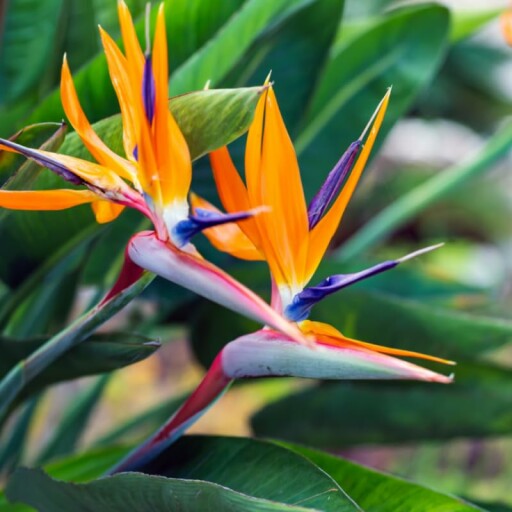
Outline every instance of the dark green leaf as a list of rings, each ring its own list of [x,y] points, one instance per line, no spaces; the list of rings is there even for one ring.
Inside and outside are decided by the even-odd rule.
[[[467,363],[456,367],[455,384],[445,385],[414,382],[349,382],[326,384],[298,393],[268,405],[253,417],[252,424],[257,435],[270,436],[330,449],[372,443],[399,443],[424,440],[442,440],[466,437],[486,437],[512,433],[512,385],[511,372],[490,366]]]
[[[290,133],[295,134],[297,124],[313,92],[317,79],[327,60],[329,51],[340,22],[344,0],[318,0],[306,1],[296,7],[296,12],[284,17],[281,22],[273,25],[257,39],[246,57],[231,73],[233,83],[239,85],[247,83],[263,83],[270,70],[276,93],[280,99],[280,108]],[[294,65],[285,65],[290,61]]]
[[[57,382],[74,379],[80,377],[108,372],[133,364],[150,356],[159,348],[159,344],[143,336],[125,333],[109,333],[107,334],[94,334],[85,341],[63,354],[59,360],[50,365],[28,385],[22,396],[26,396]],[[47,342],[47,338],[42,338],[30,340],[23,340],[0,337],[0,349],[2,356],[0,363],[0,377],[4,377],[18,362],[28,358]]]
[[[111,512],[126,512],[128,503],[131,510],[165,512],[173,510],[185,512],[215,512],[219,511],[232,512],[266,512],[274,511],[305,512],[310,509],[282,504],[255,498],[235,492],[227,488],[207,482],[171,479],[156,477],[133,473],[122,474],[85,484],[73,484],[54,480],[40,470],[18,469],[11,479],[7,489],[7,496],[11,501],[27,503],[35,507],[40,512],[54,512],[58,510],[73,510],[77,512],[96,512],[100,510]]]
[[[300,133],[296,140],[296,149],[300,156],[301,167],[308,194],[313,194],[329,171],[350,143],[359,137],[376,107],[389,86],[393,86],[393,94],[378,141],[380,144],[393,124],[409,109],[420,91],[432,78],[440,63],[447,45],[448,27],[448,11],[441,6],[427,5],[405,8],[378,19],[376,23],[359,35],[347,41],[341,40],[333,48],[329,62],[320,78],[313,97],[302,119]]]
[[[287,450],[267,442],[243,438],[232,438],[197,436],[186,436],[166,450],[147,467],[143,468],[143,472],[157,474],[175,478],[181,478],[205,480],[227,487],[239,492],[253,496],[325,511],[334,511],[338,512],[359,510],[331,478],[305,459]]]
[[[29,383],[31,382],[64,353],[89,337],[96,329],[119,311],[144,290],[149,283],[155,278],[151,273],[145,273],[139,280],[105,303],[98,305],[84,314],[63,330],[42,345],[27,358],[21,361],[9,371],[0,383],[0,417],[3,417],[13,402]]]
[[[245,51],[271,20],[282,12],[291,2],[287,0],[228,0],[218,3],[212,3],[199,0],[174,0],[166,10],[167,29],[169,36],[169,54],[172,86],[171,91],[173,95],[203,88],[207,80],[211,80],[213,87],[243,56]],[[104,55],[99,55],[74,74],[75,84],[85,112],[93,122],[113,114],[119,111],[117,101],[110,80]],[[30,118],[32,120],[60,120],[63,116],[58,89],[45,99]],[[137,32],[143,41],[144,20],[140,18],[136,24]],[[152,14],[156,14],[156,5],[152,10]]]
[[[458,498],[437,492],[421,485],[369,469],[332,455],[301,446],[284,443],[282,445],[306,457],[332,477],[361,507],[366,512],[469,512],[481,509]]]
[[[40,396],[36,396],[27,403],[12,426],[8,436],[0,446],[0,472],[9,473],[19,462],[23,454],[27,440],[29,429],[40,400]]]
[[[59,14],[62,8],[63,0],[11,0],[1,27],[0,62],[0,88],[2,92],[0,104],[12,102],[21,96],[31,87],[36,85],[44,74],[46,62],[50,59],[54,46],[54,41],[58,28]]]

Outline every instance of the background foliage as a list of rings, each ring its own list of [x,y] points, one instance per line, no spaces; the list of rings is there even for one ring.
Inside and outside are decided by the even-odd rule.
[[[333,323],[349,336],[458,360],[453,386],[412,383],[307,383],[288,380],[247,383],[232,390],[237,401],[254,404],[249,412],[233,402],[220,402],[221,434],[244,432],[229,430],[236,415],[250,415],[251,437],[185,436],[148,468],[145,475],[121,475],[95,481],[135,443],[154,429],[176,408],[202,371],[196,363],[182,370],[186,338],[197,362],[207,366],[223,344],[255,327],[249,321],[150,276],[98,316],[79,316],[114,281],[127,240],[145,221],[128,211],[113,225],[97,226],[87,206],[63,212],[0,212],[0,317],[2,432],[0,439],[0,469],[5,478],[19,465],[45,468],[15,470],[0,501],[0,510],[64,509],[96,510],[97,503],[108,503],[108,510],[125,510],[128,499],[135,508],[156,510],[246,510],[427,511],[511,510],[512,403],[511,224],[511,187],[507,156],[512,142],[512,126],[506,119],[512,108],[511,55],[494,20],[499,12],[485,5],[469,13],[431,3],[397,7],[390,0],[229,0],[221,2],[169,0],[166,11],[170,46],[170,95],[201,90],[208,79],[213,90],[170,100],[182,126],[197,127],[198,119],[179,118],[180,106],[222,119],[217,128],[206,127],[200,140],[189,139],[196,159],[193,190],[217,202],[205,152],[238,137],[248,127],[257,97],[256,90],[270,70],[286,123],[295,141],[307,195],[311,197],[348,143],[356,139],[387,87],[393,85],[392,100],[374,157],[326,260],[315,278],[348,270],[431,243],[448,241],[443,250],[343,292],[317,306],[317,319]],[[62,53],[66,51],[85,112],[119,148],[118,108],[96,32],[98,22],[117,38],[116,2],[57,0],[11,0],[3,4],[0,55],[0,136],[16,135],[19,143],[83,155],[75,136],[59,124],[63,116],[57,87]],[[9,189],[59,186],[53,175],[14,155],[0,154],[0,184]],[[200,250],[263,295],[268,295],[266,270],[257,264],[246,265],[214,252],[203,240]],[[131,409],[122,423],[99,414],[117,382],[125,382],[121,406]],[[142,371],[120,369],[152,356],[145,371],[160,372],[149,397],[139,397]],[[63,389],[49,386],[88,375],[98,377],[71,385],[72,403],[62,408]],[[145,288],[141,298],[116,322],[110,320],[102,334],[91,334]],[[142,36],[144,2],[128,1]],[[232,144],[233,154],[241,161],[243,137]],[[37,349],[56,360],[50,364],[32,357]],[[29,382],[23,371],[36,365],[39,375]],[[172,372],[182,375],[180,382],[166,380]],[[61,408],[58,423],[51,420],[56,408]],[[217,431],[206,422],[202,432]],[[101,420],[102,429],[87,429]],[[356,462],[388,471],[377,472]]]

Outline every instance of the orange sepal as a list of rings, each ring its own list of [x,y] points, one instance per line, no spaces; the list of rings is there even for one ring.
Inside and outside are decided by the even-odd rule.
[[[99,196],[88,190],[58,189],[57,190],[31,191],[22,191],[0,190],[0,207],[14,210],[41,211],[63,210],[86,203],[90,203],[97,200]]]
[[[229,223],[205,229],[203,233],[214,247],[235,257],[246,260],[264,260],[264,256],[244,233],[241,228],[245,223],[252,221],[250,218],[237,223]],[[190,201],[193,209],[200,208],[217,213],[222,213],[216,207],[204,199],[192,193],[190,197]]]
[[[273,89],[269,87],[263,94],[257,107],[255,117],[248,137],[246,155],[246,172],[249,195],[252,205],[262,205],[271,209],[270,215],[259,216],[256,220],[260,230],[262,246],[268,262],[277,283],[303,284],[309,228],[306,204],[296,155],[282,118]]]
[[[140,90],[134,91],[127,68],[128,64],[127,60],[109,35],[100,26],[100,34],[107,61],[110,77],[117,96],[121,112],[123,127],[123,144],[127,158],[135,162],[133,152],[138,143],[140,119],[142,115],[142,102],[140,98]],[[137,177],[143,188],[145,188],[147,181],[145,175],[140,171],[136,170]]]
[[[89,122],[80,104],[66,58],[64,58],[61,73],[61,83],[60,87],[62,104],[65,112],[71,124],[82,140],[84,144],[95,159],[101,164],[112,169],[120,176],[134,182],[135,170],[132,164],[113,152],[98,136]]]
[[[123,0],[118,0],[118,15],[120,23],[123,43],[127,60],[127,69],[132,83],[138,84],[142,84],[142,79],[144,63],[144,56],[140,46],[129,9]]]
[[[501,27],[503,36],[508,45],[512,45],[512,9],[509,9],[501,14],[500,20],[501,22]]]
[[[161,4],[158,11],[152,57],[152,67],[155,83],[155,114],[153,124],[153,136],[155,152],[162,192],[162,200],[165,205],[169,204],[176,200],[181,201],[186,200],[190,187],[192,175],[192,167],[189,149],[186,141],[178,125],[169,110],[168,103],[168,66],[167,43],[164,12],[164,5]]]
[[[222,147],[214,151],[209,154],[210,161],[217,190],[222,204],[227,212],[232,213],[239,211],[247,211],[254,207],[261,206],[258,204],[251,204],[246,187],[234,164],[226,147]],[[256,247],[261,247],[261,243],[260,236],[256,222],[252,217],[244,221],[239,227]]]
[[[116,219],[121,213],[125,207],[122,205],[114,203],[107,201],[99,200],[92,203],[91,206],[95,216],[98,223],[102,224],[110,222]]]
[[[312,336],[319,341],[333,346],[344,347],[359,347],[376,352],[394,356],[418,358],[432,361],[444,364],[452,365],[456,364],[452,361],[418,352],[392,348],[365,342],[345,337],[342,333],[329,324],[309,320],[305,320],[298,325],[304,334]]]

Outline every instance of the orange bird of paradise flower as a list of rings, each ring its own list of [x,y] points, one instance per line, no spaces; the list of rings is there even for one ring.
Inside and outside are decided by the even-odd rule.
[[[20,153],[52,171],[73,185],[83,187],[42,191],[20,191],[0,190],[0,207],[23,210],[60,210],[90,202],[98,222],[102,223],[114,220],[126,206],[136,209],[151,220],[155,230],[134,235],[128,246],[125,263],[117,282],[104,300],[108,300],[139,278],[144,268],[238,312],[286,333],[298,341],[305,342],[305,338],[293,324],[287,321],[260,298],[217,267],[204,260],[190,241],[194,235],[209,227],[250,217],[254,211],[206,215],[191,215],[188,200],[192,169],[191,159],[186,141],[168,107],[168,57],[163,3],[158,10],[152,51],[142,52],[130,13],[124,1],[118,1],[118,11],[125,53],[121,51],[109,35],[99,28],[110,75],[119,103],[123,127],[124,157],[115,153],[98,137],[81,108],[67,62],[64,57],[61,76],[61,96],[64,109],[69,121],[97,163],[61,154],[28,148],[9,140],[0,139],[0,149]]]
[[[173,442],[224,393],[235,379],[270,376],[290,376],[320,379],[410,379],[449,383],[453,379],[392,356],[416,357],[448,364],[454,363],[433,356],[371,344],[348,338],[331,325],[307,320],[312,308],[321,299],[349,285],[390,269],[411,258],[438,247],[434,246],[417,251],[397,260],[387,261],[357,273],[331,276],[314,287],[307,286],[329,245],[363,170],[383,120],[390,96],[390,90],[384,97],[360,138],[351,145],[328,176],[324,184],[308,206],[305,200],[296,154],[280,113],[272,87],[268,87],[258,104],[253,122],[248,134],[245,159],[245,184],[237,171],[225,147],[210,154],[214,176],[223,206],[228,212],[247,211],[264,204],[269,211],[235,224],[212,227],[204,232],[214,246],[237,257],[249,260],[267,260],[272,276],[272,308],[290,322],[295,322],[302,333],[315,343],[312,349],[271,328],[265,328],[230,342],[219,353],[199,386],[178,411],[152,436],[110,471],[139,470]],[[195,210],[205,216],[220,214],[217,209],[201,198],[193,195],[192,202]]]

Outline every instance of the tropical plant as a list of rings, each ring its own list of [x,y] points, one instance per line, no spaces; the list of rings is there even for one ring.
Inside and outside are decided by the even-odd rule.
[[[3,349],[0,386],[0,468],[6,484],[0,510],[125,510],[127,505],[140,510],[426,510],[508,510],[496,501],[512,502],[506,482],[511,469],[505,458],[487,468],[487,460],[497,449],[510,454],[510,341],[512,333],[507,289],[510,200],[501,174],[486,175],[512,145],[512,126],[502,121],[512,102],[495,78],[511,57],[508,49],[473,35],[499,14],[495,9],[463,14],[435,4],[396,6],[391,1],[293,0],[168,1],[145,9],[143,2],[10,1],[4,9],[1,50],[0,201],[0,343]],[[165,378],[180,368],[171,362],[181,352],[183,334],[206,371],[195,388],[184,395],[153,387],[155,406],[133,414],[100,435],[93,427],[112,387],[134,363],[172,359]],[[414,166],[404,158],[430,129],[422,117],[449,119],[452,136],[462,126],[482,142],[475,155],[446,162],[432,155]],[[227,396],[250,404],[252,436],[230,437],[229,423],[243,412],[220,401],[210,410],[222,415],[223,436],[183,435],[237,378]],[[52,384],[94,375],[63,408]],[[376,447],[384,445],[387,471],[415,478],[416,483],[351,462],[350,457],[379,467]],[[47,439],[36,439],[53,403],[63,410]],[[123,404],[142,400],[137,382],[128,382]],[[409,129],[415,142],[403,148],[392,141]],[[436,382],[354,381],[360,379],[409,378]],[[455,383],[442,365],[456,359]],[[420,366],[397,358],[423,356]],[[298,377],[345,381],[313,383]],[[356,188],[371,151],[374,157]],[[252,379],[287,375],[294,379]],[[235,169],[245,168],[245,184]],[[91,37],[100,22],[100,38]]]

